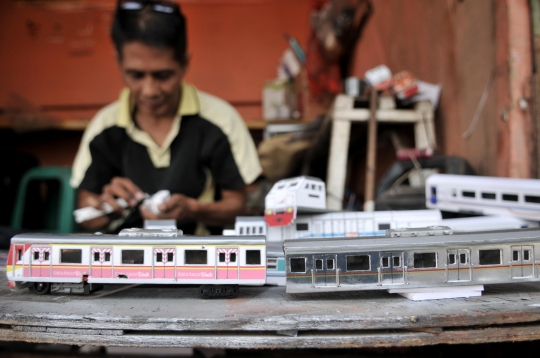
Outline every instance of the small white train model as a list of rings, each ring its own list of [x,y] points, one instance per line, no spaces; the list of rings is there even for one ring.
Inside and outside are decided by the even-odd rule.
[[[275,183],[265,198],[265,212],[264,216],[268,226],[286,226],[293,222],[298,212],[305,211],[312,212],[325,211],[326,207],[326,191],[325,184],[321,179],[304,176],[281,180]]]
[[[510,215],[529,220],[540,221],[540,180],[534,179],[522,179],[441,174],[433,174],[426,181],[426,207],[446,211],[468,213],[484,215]]]
[[[527,281],[539,281],[538,268],[540,261],[540,229],[521,229],[472,233],[453,234],[449,227],[431,227],[395,230],[389,230],[387,237],[329,239],[319,238],[285,240],[284,246],[286,274],[286,292],[294,293],[344,291],[413,288],[426,288],[520,282]]]

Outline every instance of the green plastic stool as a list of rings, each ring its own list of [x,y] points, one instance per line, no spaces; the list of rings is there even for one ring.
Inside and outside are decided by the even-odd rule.
[[[29,170],[25,173],[19,185],[11,226],[16,229],[22,229],[25,207],[28,200],[27,195],[29,184],[34,181],[42,182],[46,184],[46,197],[44,211],[44,228],[37,228],[41,231],[57,233],[70,233],[74,232],[76,226],[74,221],[73,212],[75,208],[75,189],[70,186],[71,172],[71,167],[37,167]]]

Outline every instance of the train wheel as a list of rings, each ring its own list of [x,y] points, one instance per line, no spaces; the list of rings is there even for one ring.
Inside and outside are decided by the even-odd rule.
[[[226,286],[226,297],[229,298],[235,298],[238,296],[239,288],[237,285],[229,285],[231,286]]]
[[[44,282],[38,282],[31,284],[29,288],[31,292],[36,293],[34,294],[42,295],[50,293],[50,283]]]
[[[200,295],[203,299],[207,299],[211,297],[212,296],[211,287],[207,285],[203,285],[201,286],[200,287],[200,292],[199,290]]]

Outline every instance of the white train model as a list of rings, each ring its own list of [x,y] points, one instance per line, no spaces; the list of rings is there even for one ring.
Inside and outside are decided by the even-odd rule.
[[[442,217],[439,210],[413,210],[409,211],[389,211],[367,212],[338,212],[310,215],[300,215],[288,226],[268,226],[263,217],[237,217],[234,230],[224,232],[225,234],[238,235],[265,235],[268,242],[277,243],[282,243],[285,239],[294,238],[325,237],[344,237],[385,235],[387,229],[391,229],[437,225],[441,223]]]
[[[442,287],[535,281],[539,281],[538,268],[540,261],[540,228],[454,234],[449,227],[433,227],[421,229],[412,229],[390,230],[386,237],[326,239],[318,238],[285,240],[286,292],[293,293],[368,290],[406,288]]]
[[[529,220],[540,221],[540,180],[534,179],[522,179],[474,176],[441,174],[433,174],[426,181],[426,207],[445,211],[469,213],[483,215],[510,215]]]
[[[236,297],[239,285],[258,286],[266,284],[266,248],[264,236],[221,237],[217,236],[182,236],[179,230],[163,229],[159,230],[137,229],[125,229],[118,235],[87,235],[21,234],[12,238],[6,269],[9,286],[14,289],[28,288],[35,293],[44,294],[51,292],[72,293],[89,293],[99,289],[105,284],[192,284],[200,285],[200,294],[202,298],[217,297]]]
[[[265,198],[265,220],[268,226],[287,226],[293,222],[298,212],[317,212],[326,211],[326,189],[325,184],[321,179],[305,176],[281,180],[275,183]]]

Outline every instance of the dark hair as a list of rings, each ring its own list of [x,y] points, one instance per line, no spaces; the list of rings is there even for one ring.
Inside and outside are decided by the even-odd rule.
[[[111,31],[111,36],[120,60],[123,55],[122,50],[123,46],[127,43],[136,41],[141,42],[149,46],[166,48],[170,48],[174,50],[174,58],[182,65],[186,65],[187,38],[186,33],[186,20],[181,11],[178,5],[178,11],[168,13],[154,11],[149,0],[141,10],[124,10],[117,7]]]

